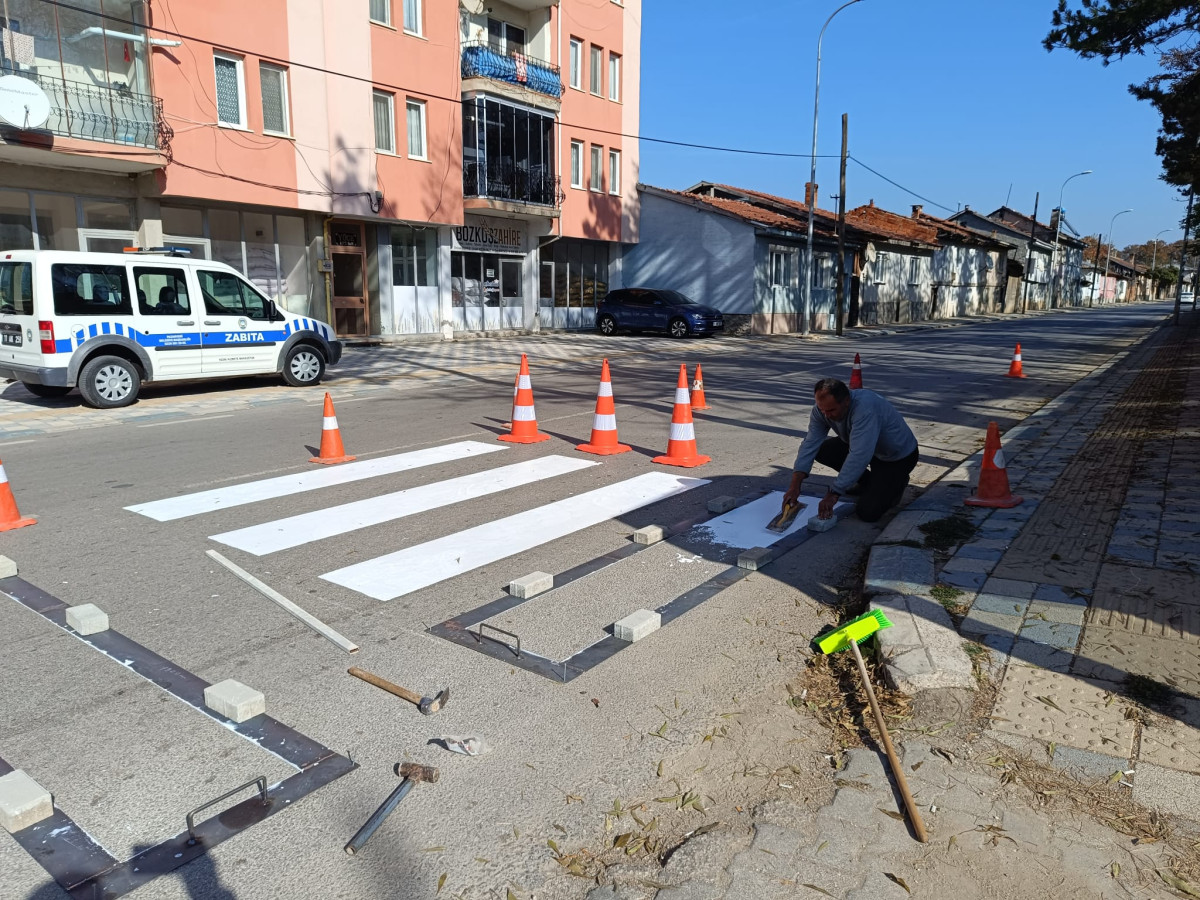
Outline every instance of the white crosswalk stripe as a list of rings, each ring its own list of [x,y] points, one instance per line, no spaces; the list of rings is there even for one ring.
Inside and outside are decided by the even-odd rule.
[[[461,531],[457,533],[324,574],[321,578],[379,600],[387,601],[527,550],[706,484],[707,480],[656,472],[646,474]]]
[[[600,463],[552,455],[349,503],[212,536],[212,540],[260,556],[390,521],[577,471]]]
[[[402,472],[507,449],[503,446],[471,441],[462,441],[447,445],[294,474],[240,484],[127,507],[124,509],[160,521],[168,521],[327,487],[346,484],[365,479]]]

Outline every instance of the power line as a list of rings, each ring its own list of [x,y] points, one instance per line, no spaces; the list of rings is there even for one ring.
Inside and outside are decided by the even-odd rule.
[[[849,154],[847,158],[873,174],[903,191],[934,206],[952,213],[957,211],[956,210],[932,200],[902,185],[872,168],[860,160]]]

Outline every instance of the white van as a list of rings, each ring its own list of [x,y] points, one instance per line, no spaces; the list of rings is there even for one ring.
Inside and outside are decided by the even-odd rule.
[[[315,385],[342,354],[330,325],[278,309],[238,272],[223,263],[188,258],[168,247],[124,253],[45,251],[0,251],[0,376],[18,380],[39,397],[61,397],[77,386],[87,406],[115,409],[135,402],[142,382],[278,373],[292,386]]]

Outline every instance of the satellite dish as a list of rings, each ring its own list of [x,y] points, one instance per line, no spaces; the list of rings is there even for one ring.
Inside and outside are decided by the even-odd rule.
[[[877,255],[877,251],[873,242],[868,242],[865,247],[863,255],[868,264],[873,263]]]
[[[40,128],[49,119],[50,109],[50,100],[40,86],[31,80],[15,75],[0,76],[0,118],[16,128],[23,130]]]
[[[482,14],[485,8],[485,4],[484,0],[460,0],[460,5],[468,14],[477,16]]]

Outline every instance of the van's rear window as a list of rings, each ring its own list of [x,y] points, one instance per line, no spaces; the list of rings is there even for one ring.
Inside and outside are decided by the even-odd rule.
[[[55,313],[60,316],[80,315],[95,316],[132,315],[131,297],[124,266],[71,263],[71,264],[56,264],[51,267]]]
[[[0,313],[33,316],[32,275],[32,264],[27,262],[2,262],[0,266]]]

